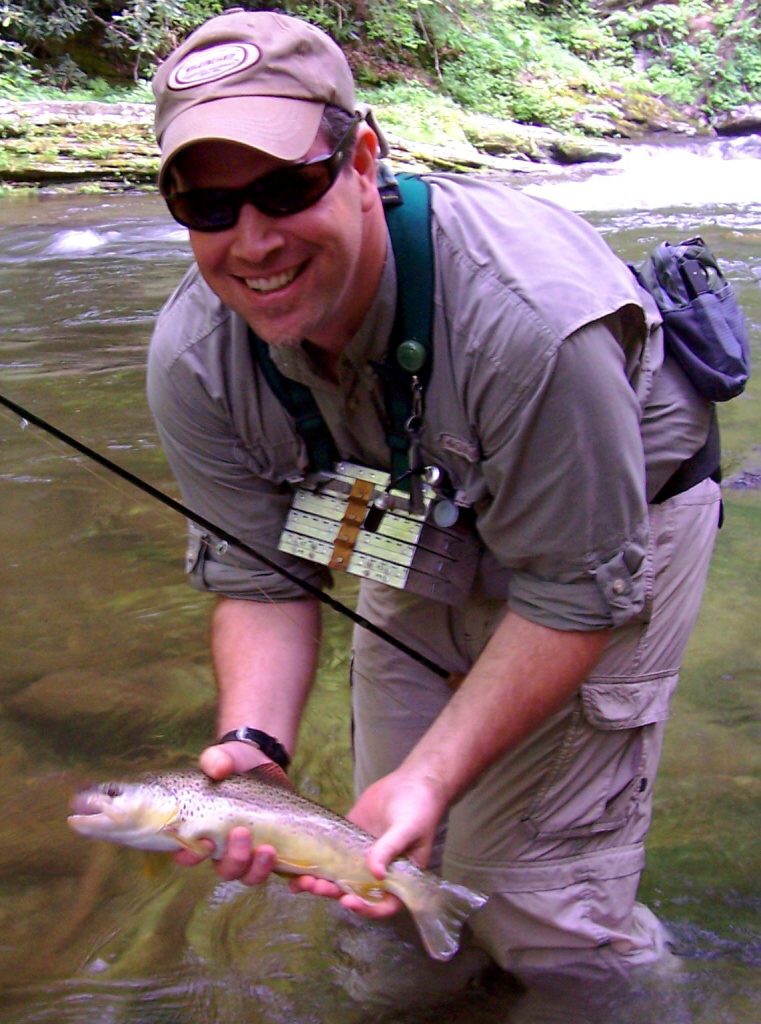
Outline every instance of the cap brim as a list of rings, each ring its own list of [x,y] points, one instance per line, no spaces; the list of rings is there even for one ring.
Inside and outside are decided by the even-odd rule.
[[[161,158],[159,174],[159,188],[163,187],[164,175],[170,163],[182,150],[195,143],[203,141],[225,141],[237,143],[263,152],[282,160],[298,160],[306,154],[316,138],[325,104],[282,97],[258,96],[254,97],[227,97],[197,105],[178,115],[168,126],[161,139]]]

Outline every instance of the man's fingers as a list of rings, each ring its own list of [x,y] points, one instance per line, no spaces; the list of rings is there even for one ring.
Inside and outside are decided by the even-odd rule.
[[[216,870],[220,877],[227,881],[242,879],[251,865],[252,855],[251,837],[249,831],[244,827],[240,826],[232,829],[228,835],[226,847],[223,855],[216,865]]]
[[[422,867],[426,864],[430,855],[430,844],[420,844],[418,834],[405,827],[401,826],[397,828],[391,828],[376,841],[367,853],[367,862],[371,871],[376,878],[381,879],[385,878],[388,866],[396,857],[404,855],[412,859]]]
[[[231,753],[223,748],[224,746],[215,745],[206,748],[200,755],[199,762],[202,771],[211,778],[218,781],[228,777],[234,772],[234,763]]]
[[[399,912],[403,905],[397,897],[387,892],[381,900],[369,902],[354,894],[349,894],[342,896],[340,902],[347,909],[367,918],[378,919],[389,917]]]
[[[188,867],[197,865],[203,862],[214,850],[214,844],[209,840],[201,840],[202,844],[207,847],[208,853],[204,856],[193,853],[189,850],[183,849],[172,855],[173,860],[179,865]]]
[[[355,894],[347,894],[334,883],[324,879],[317,878],[313,876],[299,876],[291,880],[289,886],[292,893],[304,893],[336,899],[347,909],[367,918],[378,919],[391,916],[399,911],[402,907],[402,903],[393,895],[387,892],[379,901],[368,901]]]
[[[294,877],[289,884],[290,890],[294,893],[302,893],[306,892],[311,894],[334,899],[340,899],[344,892],[334,883],[327,880],[308,875]]]
[[[223,856],[215,866],[220,877],[226,881],[239,880],[246,884],[255,885],[265,882],[274,868],[276,859],[275,848],[266,844],[252,849],[251,836],[247,828],[241,826],[232,829],[228,837],[226,849]]]
[[[241,878],[244,883],[251,885],[256,885],[264,883],[272,872],[275,866],[276,856],[276,852],[274,848],[270,846],[261,846],[254,850],[249,868]]]

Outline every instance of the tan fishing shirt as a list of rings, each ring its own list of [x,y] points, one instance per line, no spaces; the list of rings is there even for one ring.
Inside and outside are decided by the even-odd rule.
[[[485,596],[507,596],[511,607],[529,619],[557,629],[597,629],[625,623],[643,613],[648,502],[683,459],[702,447],[711,413],[670,359],[664,363],[658,312],[597,232],[576,215],[501,185],[445,175],[431,175],[435,272],[434,370],[425,395],[424,461],[446,469],[462,501],[474,506],[484,551],[477,586]],[[245,322],[220,303],[193,266],[160,315],[149,352],[148,396],[169,462],[190,508],[306,580],[326,581],[328,570],[276,551],[294,484],[307,470],[304,443],[252,359]],[[396,282],[391,247],[379,291],[362,327],[340,357],[337,382],[327,379],[302,348],[275,349],[272,354],[283,373],[310,386],[343,459],[389,469],[381,386],[373,365],[384,357],[394,317]],[[303,596],[296,585],[191,526],[187,568],[196,587],[247,599],[287,599]]]

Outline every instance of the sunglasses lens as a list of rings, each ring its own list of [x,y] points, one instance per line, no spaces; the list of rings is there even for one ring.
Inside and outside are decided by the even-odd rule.
[[[236,223],[243,200],[242,196],[234,190],[222,189],[199,189],[167,196],[166,200],[171,214],[178,222],[191,229],[201,231],[221,231],[231,228]]]
[[[324,162],[284,169],[274,172],[254,184],[250,191],[251,200],[260,211],[270,216],[284,216],[302,211],[313,205],[327,193],[337,176],[328,165]]]

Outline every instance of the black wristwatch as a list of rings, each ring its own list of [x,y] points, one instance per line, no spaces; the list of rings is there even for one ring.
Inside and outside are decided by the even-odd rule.
[[[247,726],[242,726],[223,735],[216,743],[220,744],[232,741],[241,741],[257,747],[262,753],[276,764],[286,773],[291,760],[284,746],[276,739],[263,731]]]

